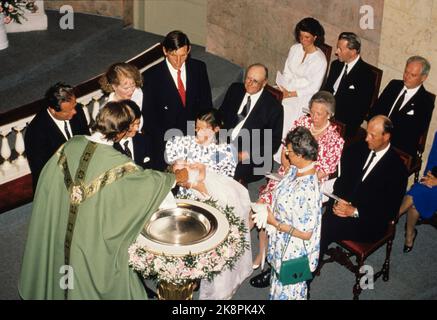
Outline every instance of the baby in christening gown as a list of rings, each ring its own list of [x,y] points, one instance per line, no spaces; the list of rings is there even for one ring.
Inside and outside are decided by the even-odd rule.
[[[187,187],[192,187],[187,190],[200,199],[206,199],[211,198],[218,201],[219,205],[224,206],[228,205],[234,207],[234,213],[244,221],[247,231],[245,236],[249,247],[243,254],[237,262],[232,270],[226,269],[219,274],[211,281],[201,280],[199,296],[199,300],[218,300],[231,299],[234,294],[244,280],[252,274],[252,254],[250,245],[251,241],[250,237],[249,228],[250,198],[247,189],[235,180],[227,176],[219,174],[209,169],[204,165],[199,163],[189,164],[182,160],[177,160],[173,166],[173,169],[178,169],[187,168],[189,173],[189,178]]]

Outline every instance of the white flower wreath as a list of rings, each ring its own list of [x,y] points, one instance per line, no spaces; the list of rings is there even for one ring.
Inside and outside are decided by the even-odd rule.
[[[203,200],[190,197],[190,199],[204,203],[217,209],[223,213],[227,217],[230,227],[228,235],[220,245],[209,251],[198,254],[190,254],[183,256],[170,256],[163,254],[158,254],[148,251],[137,242],[131,245],[129,249],[129,266],[146,278],[153,278],[177,284],[181,284],[187,280],[204,279],[212,280],[218,274],[228,267],[232,269],[236,262],[249,247],[249,245],[245,237],[247,230],[243,220],[238,217],[234,214],[234,208],[229,206],[223,207],[219,206],[216,201],[211,199]],[[189,197],[179,197],[186,200]]]

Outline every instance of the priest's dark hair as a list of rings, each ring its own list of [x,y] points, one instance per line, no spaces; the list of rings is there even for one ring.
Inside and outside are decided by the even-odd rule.
[[[133,110],[135,116],[135,120],[140,119],[142,115],[141,111],[139,107],[134,101],[127,99],[119,101],[120,103],[125,104]]]
[[[128,131],[131,124],[135,119],[135,113],[131,107],[123,101],[115,101],[109,102],[101,109],[96,118],[95,122],[92,126],[92,131],[97,131],[104,135],[107,140],[111,141],[115,141],[118,135],[123,132]]]

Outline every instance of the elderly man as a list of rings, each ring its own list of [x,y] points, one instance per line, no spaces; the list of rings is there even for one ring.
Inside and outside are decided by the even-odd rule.
[[[233,83],[227,91],[225,98],[219,110],[223,117],[225,129],[232,130],[231,137],[232,142],[237,145],[239,161],[235,173],[234,177],[237,181],[248,183],[261,179],[267,171],[271,171],[272,167],[272,156],[279,148],[281,140],[283,121],[283,109],[280,103],[276,100],[274,96],[264,89],[265,85],[267,84],[268,70],[264,65],[258,63],[252,65],[247,68],[246,75],[244,83]]]
[[[142,111],[145,122],[144,130],[148,130],[154,143],[152,153],[152,168],[159,170],[165,169],[167,165],[164,160],[165,141],[164,136],[168,129],[178,129],[183,134],[187,134],[187,121],[194,121],[197,114],[202,110],[212,107],[211,89],[205,63],[188,57],[192,46],[186,34],[176,30],[167,34],[162,44],[165,60],[147,70],[144,74],[144,82],[143,89],[144,95]],[[191,131],[194,132],[194,123]]]
[[[76,103],[76,99],[72,87],[64,83],[59,82],[49,88],[45,95],[47,108],[40,111],[32,120],[26,130],[24,141],[27,156],[32,175],[33,189],[35,191],[40,173],[47,162],[59,147],[74,135],[90,135],[87,121],[83,111],[82,106]]]
[[[335,118],[346,125],[346,136],[350,137],[354,135],[369,112],[371,101],[373,95],[375,78],[370,66],[360,58],[361,40],[357,35],[351,32],[344,32],[339,35],[335,54],[337,55],[338,60],[332,61],[326,83],[323,89],[334,94],[336,101],[336,111]]]
[[[435,97],[424,89],[423,82],[427,79],[430,69],[430,64],[425,58],[418,56],[412,56],[407,61],[403,76],[403,80],[392,80],[386,87],[378,99],[371,111],[371,116],[379,114],[388,116],[392,121],[394,126],[392,142],[393,146],[398,148],[414,157],[416,156],[417,148],[420,137],[428,130],[434,107]]]
[[[321,239],[321,258],[331,242],[342,240],[350,240],[362,242],[372,242],[381,238],[387,230],[389,221],[397,215],[407,184],[407,177],[406,168],[390,144],[391,133],[394,128],[389,118],[379,115],[370,120],[367,130],[366,143],[362,142],[352,146],[345,152],[341,160],[341,174],[334,183],[334,194],[339,197],[340,201],[331,200],[328,204],[327,210],[323,217]]]

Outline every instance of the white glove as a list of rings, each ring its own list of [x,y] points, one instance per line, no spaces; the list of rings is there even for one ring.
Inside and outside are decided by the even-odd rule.
[[[251,203],[251,208],[253,212],[252,216],[252,220],[253,218],[255,224],[260,228],[266,228],[267,224],[267,218],[268,214],[267,207],[269,205],[262,203]]]
[[[271,224],[267,224],[266,229],[267,234],[270,236],[274,233],[278,232],[277,231],[276,228],[272,225]]]

